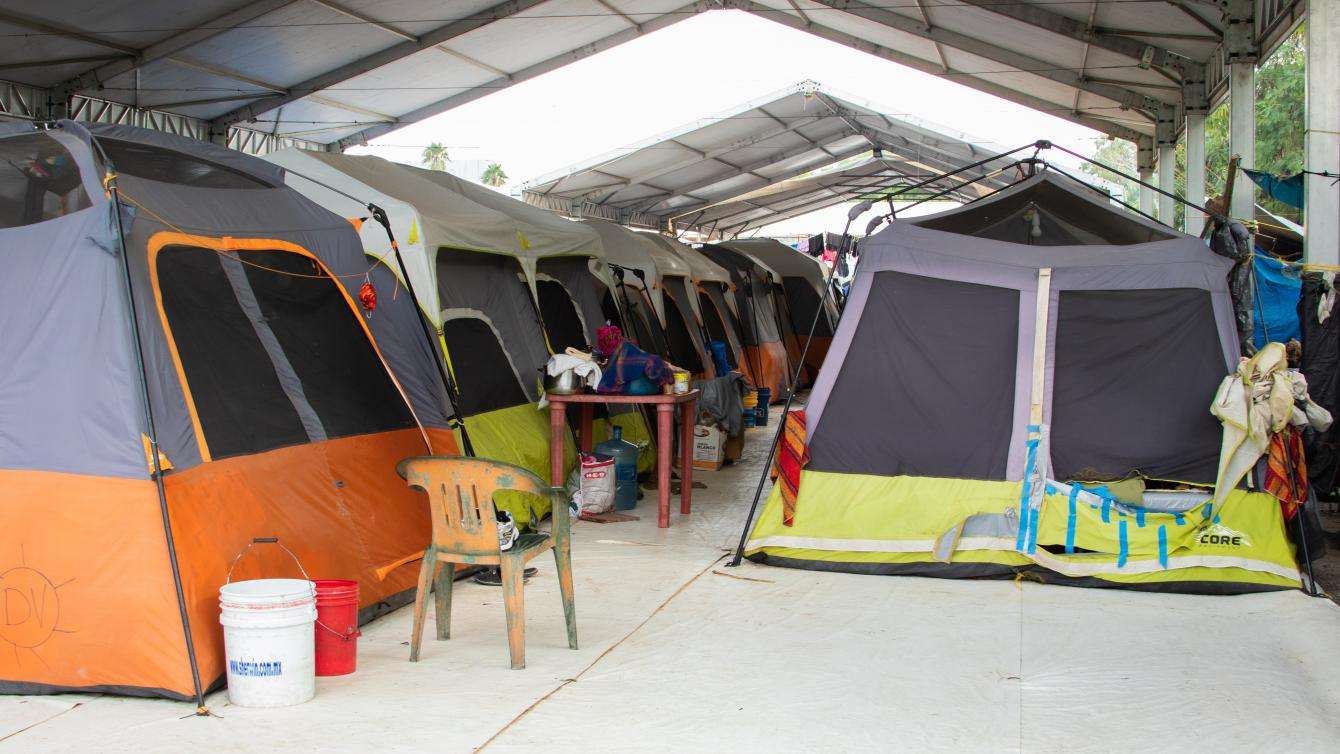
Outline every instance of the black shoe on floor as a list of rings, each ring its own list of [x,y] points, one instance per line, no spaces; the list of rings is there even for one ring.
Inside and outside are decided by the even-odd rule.
[[[501,586],[502,582],[500,568],[490,567],[485,569],[473,577],[472,581],[478,584],[490,586]],[[534,567],[526,567],[523,573],[523,583],[527,581],[533,576],[538,573],[538,569]]]

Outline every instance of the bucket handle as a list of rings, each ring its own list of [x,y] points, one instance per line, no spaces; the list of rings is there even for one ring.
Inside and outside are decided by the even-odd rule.
[[[256,544],[274,544],[281,548],[293,559],[304,579],[310,582],[311,580],[297,556],[286,546],[279,542],[279,537],[255,537],[235,557],[230,565],[227,575],[226,583],[231,583],[231,578],[236,565]]]
[[[361,631],[356,627],[352,627],[346,632],[339,632],[324,623],[318,618],[315,622],[318,627],[337,637],[342,641],[347,642],[353,639],[361,636]]]

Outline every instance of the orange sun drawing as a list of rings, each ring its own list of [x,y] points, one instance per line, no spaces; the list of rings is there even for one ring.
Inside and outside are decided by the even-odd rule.
[[[55,584],[46,574],[26,564],[23,552],[20,547],[20,565],[0,572],[0,645],[7,644],[11,647],[14,662],[20,667],[34,659],[44,667],[49,667],[38,651],[56,635],[74,633],[71,629],[60,627],[60,596],[58,590],[73,581],[73,578]],[[0,659],[11,653],[0,652]]]

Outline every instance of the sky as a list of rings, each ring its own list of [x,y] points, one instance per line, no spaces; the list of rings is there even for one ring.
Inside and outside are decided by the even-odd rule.
[[[503,190],[513,194],[523,182],[642,141],[696,119],[708,117],[807,80],[870,102],[887,115],[910,114],[1009,148],[1044,138],[1089,155],[1098,132],[740,11],[704,13],[389,134],[349,152],[374,154],[397,161],[418,165],[423,147],[434,141],[446,144],[452,160],[482,160],[500,162],[510,180]],[[764,228],[758,236],[842,231],[846,208],[834,207]],[[1047,158],[1073,167],[1075,161],[1054,153]],[[928,203],[917,210],[932,211],[948,205]]]

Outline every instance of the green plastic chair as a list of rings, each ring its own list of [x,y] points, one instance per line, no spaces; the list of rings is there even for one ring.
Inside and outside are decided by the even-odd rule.
[[[571,563],[570,513],[563,489],[550,487],[530,471],[510,464],[481,458],[433,456],[408,457],[397,464],[397,472],[409,485],[428,494],[432,519],[432,542],[424,552],[416,593],[410,660],[419,660],[427,594],[432,586],[436,601],[437,639],[448,640],[455,564],[499,566],[501,573],[512,670],[525,668],[523,575],[526,563],[546,551],[553,550],[565,614],[569,648],[578,649]],[[510,550],[500,551],[494,505],[495,492],[507,490],[551,498],[553,513],[553,534],[529,533],[521,535]]]

